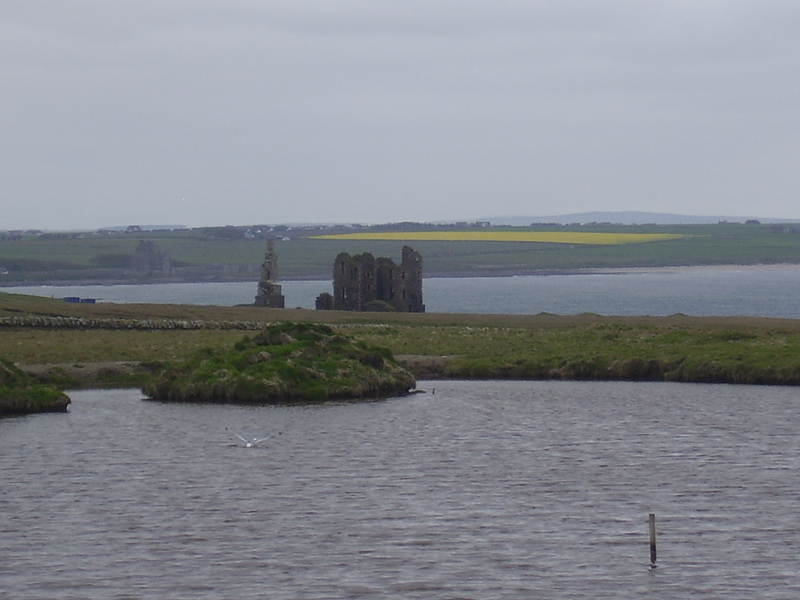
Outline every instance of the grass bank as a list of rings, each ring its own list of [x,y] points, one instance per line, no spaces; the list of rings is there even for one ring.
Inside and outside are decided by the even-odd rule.
[[[60,374],[63,383],[101,385],[132,384],[166,361],[185,358],[200,348],[234,344],[252,330],[279,321],[315,322],[328,324],[368,343],[389,348],[418,378],[634,380],[783,385],[800,385],[800,321],[784,319],[673,316],[667,317],[623,317],[535,315],[499,315],[359,313],[257,308],[174,305],[70,304],[50,299],[0,294],[0,355],[20,365],[39,365],[39,374],[46,379],[50,370],[41,365],[55,365],[52,376]],[[99,364],[105,369],[105,379],[90,379],[88,365]],[[112,362],[140,366],[116,376],[111,368]],[[36,326],[20,324],[20,319],[35,319]]]
[[[40,384],[37,380],[7,361],[0,358],[0,417],[45,412],[65,412],[70,401],[69,397],[54,387]]]

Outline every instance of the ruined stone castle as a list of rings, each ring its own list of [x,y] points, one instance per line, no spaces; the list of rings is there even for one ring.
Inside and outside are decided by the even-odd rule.
[[[256,306],[279,308],[284,308],[285,299],[282,293],[281,285],[276,283],[278,270],[277,269],[277,254],[274,249],[274,241],[271,237],[267,242],[267,248],[262,266],[258,289],[254,304]]]
[[[161,272],[168,273],[171,269],[171,264],[170,259],[167,253],[162,251],[157,251],[155,244],[152,240],[140,240],[130,260],[130,265],[133,270],[139,272]]]
[[[322,310],[373,311],[425,312],[422,293],[422,260],[420,254],[407,245],[402,250],[402,259],[399,265],[394,263],[391,259],[383,257],[375,258],[370,252],[352,256],[347,253],[340,253],[335,259],[333,271],[333,295],[324,292],[317,298],[316,307]]]

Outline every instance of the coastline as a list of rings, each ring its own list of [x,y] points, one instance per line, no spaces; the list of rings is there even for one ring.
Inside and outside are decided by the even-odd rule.
[[[537,277],[576,275],[605,275],[663,273],[759,271],[770,270],[800,270],[800,263],[775,263],[743,264],[728,263],[722,264],[652,266],[632,267],[603,267],[564,269],[516,269],[510,268],[487,271],[475,270],[467,271],[427,272],[423,279],[447,279]],[[0,277],[0,290],[24,287],[66,287],[99,286],[174,284],[231,283],[258,282],[258,277],[252,273],[247,276],[238,276],[234,275],[209,278],[187,277],[163,277],[142,279],[124,278],[94,278],[72,279],[49,278],[33,280],[4,281]],[[293,277],[283,277],[278,281],[330,281],[329,274],[317,276]]]

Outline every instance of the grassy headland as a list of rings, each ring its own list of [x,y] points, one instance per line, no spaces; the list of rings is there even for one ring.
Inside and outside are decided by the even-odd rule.
[[[378,313],[360,313],[236,307],[112,304],[80,305],[50,299],[0,294],[0,356],[22,365],[47,365],[31,370],[65,385],[139,385],[165,362],[188,357],[201,348],[234,344],[246,334],[278,321],[325,323],[364,342],[387,348],[419,378],[635,380],[789,385],[800,385],[800,320],[727,317],[625,317],[534,315],[497,315]],[[125,364],[124,373],[115,374],[113,366]],[[93,379],[89,374],[103,371],[103,378]],[[100,369],[87,368],[99,363]]]

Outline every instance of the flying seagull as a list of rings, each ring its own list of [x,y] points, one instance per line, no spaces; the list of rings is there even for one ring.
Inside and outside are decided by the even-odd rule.
[[[249,448],[254,446],[259,443],[267,440],[269,438],[253,438],[249,439],[244,437],[236,432],[232,432],[237,437],[244,442],[245,446]]]

